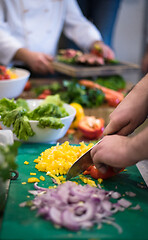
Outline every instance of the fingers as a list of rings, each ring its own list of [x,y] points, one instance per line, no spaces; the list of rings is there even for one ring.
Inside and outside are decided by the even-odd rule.
[[[49,72],[53,74],[54,72],[54,70],[51,63],[52,63],[53,59],[54,58],[50,56],[43,53],[35,53],[36,55],[35,54],[36,58],[35,60],[32,64],[31,62],[31,66],[33,71],[38,73],[45,74],[49,73]]]

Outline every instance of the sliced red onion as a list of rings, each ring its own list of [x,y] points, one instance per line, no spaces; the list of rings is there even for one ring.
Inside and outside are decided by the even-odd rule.
[[[121,227],[116,224],[111,216],[116,212],[125,210],[125,208],[131,206],[131,202],[123,198],[122,198],[115,203],[110,202],[111,198],[116,199],[121,197],[120,193],[111,191],[106,191],[100,188],[92,187],[89,185],[82,186],[77,184],[73,182],[67,181],[67,182],[57,186],[57,188],[49,189],[38,187],[37,183],[35,184],[35,188],[39,193],[32,202],[34,207],[38,209],[38,214],[46,219],[46,220],[51,221],[55,224],[68,229],[75,231],[82,229],[88,229],[95,225],[101,226],[101,223],[107,223],[111,224],[117,228],[120,234],[122,230]],[[35,192],[31,191],[29,192],[35,195]]]
[[[136,210],[142,209],[141,208],[139,204],[135,205],[137,206],[131,207],[131,209]]]
[[[119,201],[118,199],[118,204],[123,207],[126,208],[127,208],[133,204],[129,201],[123,198],[122,197]]]
[[[53,222],[58,225],[61,225],[61,221],[62,219],[61,215],[61,211],[54,207],[51,207],[49,210],[50,217]]]
[[[34,182],[34,187],[36,190],[47,191],[47,188],[40,187],[38,186],[38,182],[36,182],[35,184]]]
[[[111,195],[112,198],[117,199],[121,197],[121,194],[117,192],[112,192]]]
[[[131,197],[135,197],[137,195],[133,192],[125,192],[125,194]]]

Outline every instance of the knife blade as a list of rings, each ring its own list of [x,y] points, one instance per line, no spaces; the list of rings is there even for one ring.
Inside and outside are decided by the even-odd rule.
[[[78,159],[74,162],[74,163],[70,168],[67,174],[66,179],[66,180],[70,180],[72,178],[77,176],[87,169],[87,168],[93,164],[93,162],[91,158],[90,151],[98,144],[102,141],[102,139],[100,140],[86,152]]]

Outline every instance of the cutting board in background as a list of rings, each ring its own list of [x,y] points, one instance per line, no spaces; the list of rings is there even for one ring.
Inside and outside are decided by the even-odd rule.
[[[76,77],[86,77],[105,76],[118,74],[122,74],[129,71],[135,71],[140,70],[140,66],[139,66],[136,64],[131,63],[127,63],[119,62],[119,64],[107,65],[99,66],[85,66],[81,65],[67,64],[62,62],[56,61],[55,60],[52,64],[55,71],[65,74],[69,76]]]
[[[42,175],[46,177],[46,182],[40,182],[39,185],[47,187],[52,184],[51,178],[44,173],[36,171],[33,161],[43,151],[52,145],[27,144],[23,144],[19,149],[19,153],[17,158],[19,177],[17,180],[11,182],[6,206],[2,226],[0,233],[0,240],[21,240],[30,239],[35,240],[60,239],[58,240],[74,239],[85,240],[83,239],[116,240],[133,240],[148,239],[148,228],[147,224],[148,214],[148,192],[143,180],[136,166],[127,168],[127,170],[108,180],[104,180],[102,185],[107,190],[116,190],[122,194],[126,191],[131,191],[136,193],[136,197],[133,198],[125,197],[133,203],[133,206],[140,204],[142,210],[135,210],[127,209],[123,212],[116,213],[114,216],[116,222],[123,228],[123,233],[119,234],[116,228],[105,223],[101,229],[94,228],[90,230],[84,230],[77,232],[73,232],[63,228],[60,229],[55,227],[51,222],[46,221],[40,217],[36,216],[36,211],[31,211],[28,207],[20,208],[19,204],[33,197],[27,191],[34,189],[32,184],[28,184],[22,185],[22,182],[27,182],[30,172],[36,172],[38,178]],[[24,165],[24,161],[29,161],[29,165]]]

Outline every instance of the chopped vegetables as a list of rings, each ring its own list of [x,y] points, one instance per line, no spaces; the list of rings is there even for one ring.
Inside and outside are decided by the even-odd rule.
[[[30,163],[27,161],[25,161],[24,164],[27,165]]]
[[[45,177],[44,176],[40,176],[40,180],[45,181]]]
[[[39,179],[35,177],[30,177],[32,178],[28,178],[28,183],[32,183],[39,182],[41,181]]]
[[[17,74],[11,69],[7,69],[6,67],[1,65],[0,68],[0,80],[5,80],[14,79],[18,78]]]
[[[56,188],[52,188],[48,189],[39,187],[36,182],[34,186],[36,190],[32,191],[28,191],[36,197],[30,202],[21,203],[19,207],[29,206],[33,209],[37,209],[38,213],[37,215],[42,217],[49,221],[53,222],[57,226],[66,228],[73,231],[78,231],[81,229],[89,229],[95,226],[99,228],[105,223],[110,224],[116,228],[117,228],[118,232],[122,234],[122,228],[114,221],[113,214],[119,211],[123,211],[131,205],[131,203],[125,199],[117,200],[122,196],[119,194],[115,196],[113,191],[106,191],[103,189],[98,188],[87,185],[82,186],[73,182],[67,181],[67,182],[57,186]],[[135,209],[140,209],[137,205]]]
[[[38,163],[35,166],[39,171],[48,172],[49,175],[53,174],[54,175],[59,176],[57,175],[62,175],[66,174],[69,169],[74,162],[84,153],[94,145],[91,142],[88,146],[86,145],[82,142],[81,141],[80,146],[75,146],[69,145],[69,142],[67,141],[60,145],[52,146],[51,148],[47,149],[43,152],[41,154],[38,158],[33,161]]]

